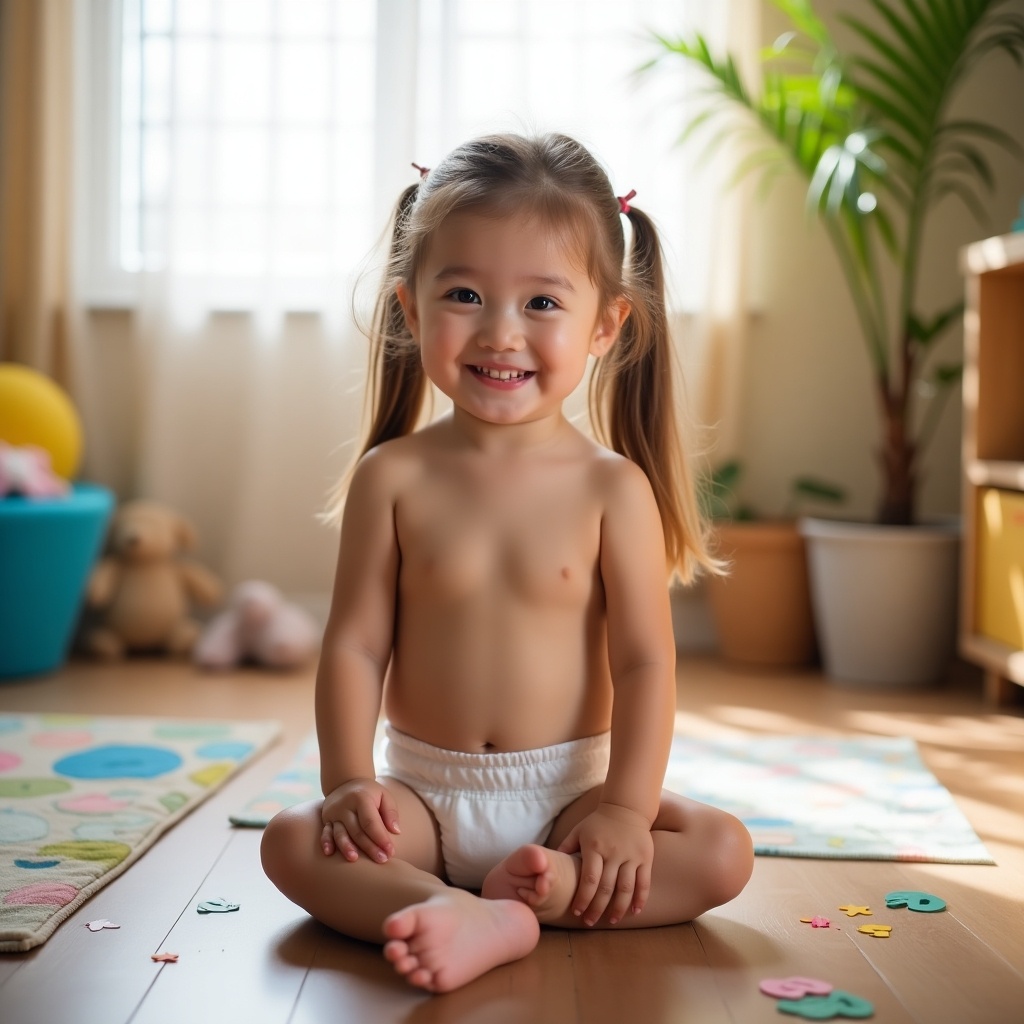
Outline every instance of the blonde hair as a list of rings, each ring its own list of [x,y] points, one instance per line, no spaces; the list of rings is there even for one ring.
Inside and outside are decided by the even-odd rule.
[[[441,222],[456,211],[479,210],[493,216],[532,214],[562,234],[578,251],[605,307],[621,296],[632,308],[611,351],[599,360],[590,381],[589,411],[599,441],[641,466],[650,481],[663,524],[668,570],[687,583],[701,566],[716,571],[718,563],[709,552],[693,476],[681,441],[674,395],[674,354],[667,323],[661,250],[655,226],[643,212],[630,205],[631,247],[628,254],[621,220],[622,208],[603,169],[581,143],[559,133],[533,138],[504,134],[479,138],[460,146],[401,196],[394,213],[388,261],[370,329],[369,424],[356,461],[382,442],[411,433],[417,426],[429,388],[417,346],[408,331],[395,289],[401,282],[412,288],[428,241]],[[348,478],[333,491],[329,517],[338,520]]]

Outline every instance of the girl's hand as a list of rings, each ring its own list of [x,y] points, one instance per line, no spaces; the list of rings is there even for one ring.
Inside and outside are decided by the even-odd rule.
[[[321,846],[326,857],[338,852],[349,861],[357,860],[360,852],[378,863],[385,863],[394,853],[394,847],[389,834],[400,835],[397,807],[389,791],[374,779],[351,779],[334,790],[324,800],[322,811],[323,828],[321,836]]]
[[[654,848],[649,821],[627,807],[602,803],[576,826],[557,849],[561,852],[581,854],[582,866],[579,884],[571,905],[572,912],[592,927],[607,911],[608,924],[615,924],[629,912],[640,914],[649,896]]]

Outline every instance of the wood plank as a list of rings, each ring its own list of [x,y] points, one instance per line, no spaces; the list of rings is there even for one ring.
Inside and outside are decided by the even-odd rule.
[[[835,926],[837,913],[815,900],[809,878],[819,873],[830,879],[835,875],[833,862],[764,857],[757,858],[752,883],[736,900],[699,918],[695,925],[732,1020],[752,1024],[780,1021],[775,1000],[760,993],[758,984],[766,978],[813,977],[874,1003],[877,1018],[893,1024],[906,1024],[912,1020],[890,988],[845,936],[846,927],[813,928],[799,919],[817,915],[828,916]]]
[[[227,846],[161,943],[163,948],[180,954],[178,963],[164,965],[131,1024],[179,1024],[192,1019],[233,1021],[239,1005],[259,1005],[261,1021],[288,1021],[321,939],[318,930],[308,928],[309,916],[286,899],[265,877],[259,863],[259,830],[233,830]],[[196,908],[201,901],[222,897],[241,906],[237,912],[200,915]]]
[[[913,880],[914,873],[890,862],[849,862],[844,868],[840,885],[836,885],[835,872],[812,871],[802,873],[808,894],[840,930],[846,941],[855,947],[897,997],[914,1021],[969,1021],[973,1024],[1004,1024],[1017,1018],[1024,1003],[1024,978],[950,912],[925,913],[886,909],[884,895],[900,886],[892,886],[893,879]],[[885,924],[893,926],[890,938],[875,938],[858,932],[860,925]],[[870,907],[873,915],[849,918],[837,909],[848,902]]]
[[[579,1018],[580,1022],[635,1020],[650,1024],[666,1024],[682,1020],[713,1024],[729,1024],[732,1020],[720,994],[716,976],[708,968],[708,959],[694,925],[687,924],[653,929],[632,929],[625,931],[569,931]]]
[[[166,934],[227,844],[228,829],[216,827],[213,818],[221,815],[208,802],[165,834],[134,866],[101,890],[61,925],[45,944],[27,953],[21,968],[0,989],[5,1024],[54,1022],[78,1019],[116,1024],[128,1020],[140,1005],[161,968],[149,960],[150,954],[160,950]],[[85,927],[87,921],[102,918],[118,923],[121,928],[93,933]]]
[[[575,1021],[572,968],[565,933],[544,931],[537,949],[527,958],[499,967],[451,994],[429,995],[407,985],[384,959],[378,946],[357,942],[323,929],[324,937],[290,1024],[323,1024],[323,1020],[372,1021],[376,1024],[459,1022],[463,1024],[513,1024]]]
[[[983,869],[972,865],[917,865],[913,872],[892,874],[901,881],[892,888],[930,892],[947,901],[949,914],[974,936],[975,941],[1001,958],[1020,976],[1024,977],[1024,929],[1020,928],[1020,905],[1008,899],[1000,889],[1005,874],[998,869]]]

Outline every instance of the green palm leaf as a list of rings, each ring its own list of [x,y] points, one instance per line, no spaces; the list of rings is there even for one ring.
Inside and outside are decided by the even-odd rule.
[[[663,56],[699,64],[708,75],[707,104],[694,122],[703,131],[731,110],[741,109],[762,138],[737,161],[736,176],[760,175],[763,184],[773,180],[785,161],[807,180],[807,208],[820,217],[834,248],[852,298],[876,376],[881,406],[889,416],[904,416],[907,421],[889,434],[908,437],[910,463],[921,453],[909,427],[918,357],[930,349],[931,340],[952,321],[949,311],[930,322],[913,313],[924,221],[929,211],[947,196],[958,198],[976,216],[984,215],[978,192],[994,187],[994,175],[987,151],[995,146],[1019,155],[1021,149],[1010,135],[981,120],[949,118],[947,112],[958,86],[978,63],[999,51],[1024,68],[1024,15],[1007,9],[1005,0],[850,0],[849,12],[839,16],[856,44],[851,53],[841,54],[810,0],[772,0],[789,18],[790,28],[761,58],[760,79],[752,88],[744,82],[731,55],[716,55],[703,37],[658,40]],[[882,277],[897,282],[899,303],[891,318]],[[683,132],[688,141],[697,131]]]

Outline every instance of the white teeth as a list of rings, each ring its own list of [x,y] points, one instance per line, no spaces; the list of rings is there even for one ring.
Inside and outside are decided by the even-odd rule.
[[[500,370],[482,367],[476,367],[477,371],[483,375],[493,379],[502,381],[517,380],[526,376],[526,371],[510,370]]]

